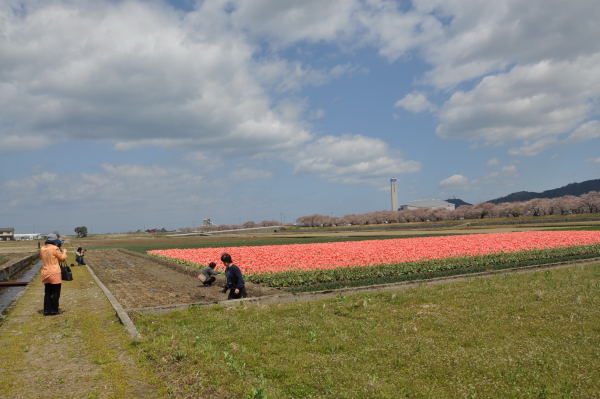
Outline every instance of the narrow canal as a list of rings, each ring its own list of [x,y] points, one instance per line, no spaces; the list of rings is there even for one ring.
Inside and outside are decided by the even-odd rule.
[[[0,315],[3,315],[6,310],[18,297],[27,286],[0,287]],[[30,282],[36,276],[42,265],[41,260],[31,266],[11,277],[11,280],[18,281],[25,281]]]

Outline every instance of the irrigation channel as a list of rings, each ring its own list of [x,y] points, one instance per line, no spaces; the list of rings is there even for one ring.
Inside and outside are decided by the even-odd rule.
[[[0,319],[4,318],[4,313],[18,298],[25,289],[27,285],[21,285],[17,286],[0,286]],[[12,276],[11,277],[12,281],[26,282],[28,283],[32,281],[35,276],[36,276],[42,265],[42,261],[39,260]]]

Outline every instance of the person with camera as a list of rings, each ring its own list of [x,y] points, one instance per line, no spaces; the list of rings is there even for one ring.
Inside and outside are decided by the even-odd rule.
[[[84,262],[84,257],[86,250],[81,247],[78,247],[75,253],[76,261],[79,266],[86,265],[85,260]]]
[[[45,287],[44,304],[43,313],[45,316],[50,315],[56,315],[63,312],[59,308],[59,303],[62,281],[60,263],[68,258],[66,249],[61,249],[63,242],[56,233],[48,234],[45,245],[40,248],[40,254],[43,264],[41,271],[42,281]]]
[[[237,265],[233,264],[232,260],[231,255],[227,253],[222,253],[221,260],[225,267],[225,274],[227,282],[223,292],[229,291],[228,299],[236,299],[243,298],[247,297],[245,286],[245,282],[242,275],[241,271]]]

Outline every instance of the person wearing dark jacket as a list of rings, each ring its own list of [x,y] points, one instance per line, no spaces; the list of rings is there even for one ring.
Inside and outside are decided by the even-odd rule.
[[[232,260],[231,255],[227,253],[222,253],[221,260],[225,267],[225,274],[227,282],[223,292],[229,291],[228,299],[236,299],[243,298],[247,297],[245,286],[245,282],[242,275],[241,271],[237,265],[233,264]]]

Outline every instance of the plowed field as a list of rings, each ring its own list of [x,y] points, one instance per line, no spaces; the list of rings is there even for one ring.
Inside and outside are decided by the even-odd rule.
[[[135,255],[116,249],[107,249],[105,250],[89,250],[85,258],[87,263],[98,277],[113,294],[125,309],[195,303],[212,303],[228,299],[227,295],[221,292],[225,279],[223,274],[219,275],[216,282],[210,287],[204,287],[194,276],[178,271],[148,257]],[[275,289],[262,287],[251,283],[245,282],[249,297],[263,296],[279,292]]]

